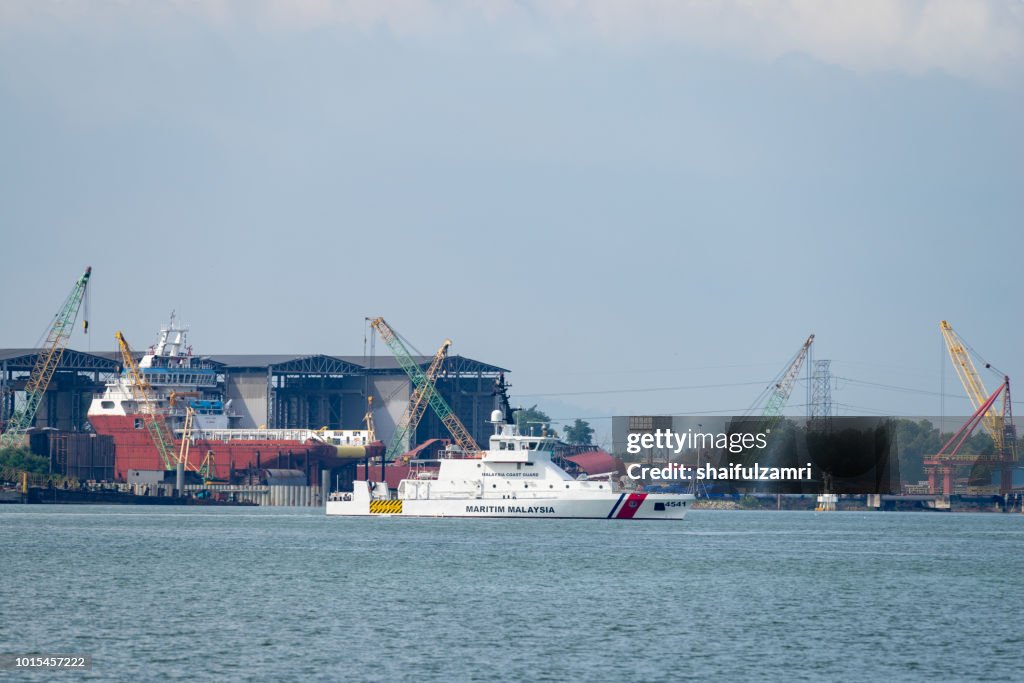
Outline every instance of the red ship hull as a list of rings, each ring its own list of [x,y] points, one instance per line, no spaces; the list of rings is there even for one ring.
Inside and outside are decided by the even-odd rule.
[[[213,455],[216,478],[227,480],[231,472],[248,468],[272,468],[304,470],[309,484],[319,483],[319,471],[354,462],[349,458],[340,458],[334,447],[324,444],[291,440],[196,440],[189,447],[189,461],[197,467],[211,451]],[[122,416],[90,416],[89,420],[97,434],[113,436],[115,447],[115,478],[120,481],[126,481],[128,470],[164,470],[164,465],[147,429],[135,429],[137,415]],[[175,441],[175,453],[180,452],[180,441]]]

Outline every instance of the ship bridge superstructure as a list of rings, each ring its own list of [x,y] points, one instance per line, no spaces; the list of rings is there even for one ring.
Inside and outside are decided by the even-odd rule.
[[[89,412],[90,416],[124,416],[149,413],[160,414],[172,431],[180,431],[183,427],[187,414],[192,412],[197,430],[223,430],[231,427],[234,416],[230,410],[230,401],[225,402],[220,392],[224,373],[220,364],[208,358],[194,356],[187,342],[188,328],[179,324],[173,311],[169,323],[161,328],[157,343],[149,348],[138,362],[135,375],[125,362],[121,371],[108,382],[103,393],[94,395]],[[137,380],[143,381],[146,391],[141,393],[136,390]]]
[[[574,478],[552,460],[557,439],[550,436],[521,435],[514,424],[504,423],[501,411],[495,410],[492,416],[496,431],[490,438],[489,449],[478,454],[462,454],[457,449],[447,451],[446,456],[437,461],[438,470],[422,478],[402,480],[397,491],[398,498],[405,500],[425,500],[429,499],[544,500],[571,498],[581,499],[606,497],[611,492],[622,493],[621,484],[612,478]]]

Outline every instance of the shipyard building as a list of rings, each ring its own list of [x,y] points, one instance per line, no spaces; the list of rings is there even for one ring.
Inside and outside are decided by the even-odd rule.
[[[203,356],[217,371],[217,384],[226,406],[237,418],[233,426],[239,428],[364,430],[369,396],[372,400],[376,439],[389,443],[411,397],[412,383],[395,358],[380,356],[281,355],[232,354]],[[35,426],[71,432],[91,432],[87,416],[90,402],[122,369],[118,352],[85,352],[67,349],[62,356],[37,413]],[[488,421],[493,408],[495,380],[505,368],[456,355],[445,358],[436,382],[437,388],[478,443],[486,443],[492,430]],[[17,392],[22,392],[41,350],[35,349],[0,349],[0,423],[5,423],[15,408]],[[450,436],[438,417],[428,410],[408,445]],[[426,370],[432,357],[414,357],[414,362]]]

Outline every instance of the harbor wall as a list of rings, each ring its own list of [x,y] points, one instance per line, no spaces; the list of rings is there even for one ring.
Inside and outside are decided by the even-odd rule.
[[[260,506],[287,507],[317,507],[323,504],[319,486],[271,485],[255,485],[207,484],[205,485],[188,485],[184,486],[186,495],[198,496],[204,492],[217,497],[231,497],[235,500],[252,502]]]

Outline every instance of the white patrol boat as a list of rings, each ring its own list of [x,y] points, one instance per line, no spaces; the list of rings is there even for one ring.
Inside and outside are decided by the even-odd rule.
[[[440,459],[438,469],[426,478],[403,479],[395,492],[384,482],[354,481],[352,492],[333,492],[326,503],[326,514],[342,516],[484,517],[682,520],[694,499],[692,494],[652,493],[625,490],[613,479],[613,474],[574,478],[552,460],[552,451],[556,440],[548,436],[527,436],[519,434],[511,419],[511,411],[494,410],[491,415],[496,431],[490,438],[489,449],[480,453],[466,454],[449,451]]]

